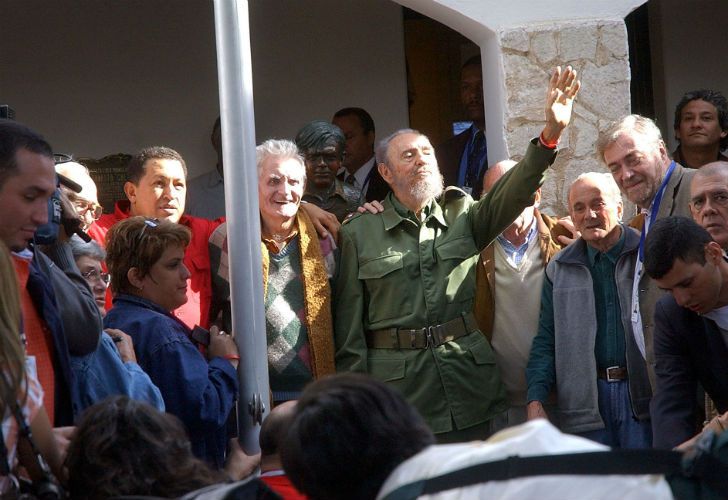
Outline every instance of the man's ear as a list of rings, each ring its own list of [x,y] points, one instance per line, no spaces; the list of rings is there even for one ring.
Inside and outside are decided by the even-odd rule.
[[[135,202],[137,186],[133,183],[129,181],[128,181],[124,183],[123,189],[128,199],[132,204]]]
[[[540,188],[536,190],[534,197],[534,205],[533,203],[534,208],[538,208],[542,197],[542,193],[541,188]]]
[[[711,241],[705,245],[705,257],[707,261],[715,265],[717,265],[722,261],[724,253],[721,247],[716,241]]]
[[[378,170],[380,174],[387,184],[391,186],[393,181],[393,177],[391,172],[388,166],[384,163],[379,163],[378,166]]]
[[[138,290],[142,290],[144,285],[143,282],[143,277],[138,267],[131,267],[127,272],[127,279],[132,286]]]
[[[659,151],[661,159],[665,162],[669,161],[671,159],[670,158],[667,152],[667,148],[663,140],[660,140],[658,146]]]

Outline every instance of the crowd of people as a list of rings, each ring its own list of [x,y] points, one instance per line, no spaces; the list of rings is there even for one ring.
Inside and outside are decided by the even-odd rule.
[[[234,430],[240,356],[234,337],[252,333],[232,324],[231,292],[245,293],[246,284],[230,281],[220,120],[215,123],[211,139],[219,160],[216,169],[188,182],[186,160],[169,146],[143,148],[129,163],[123,199],[106,215],[98,202],[97,187],[85,166],[72,161],[55,162],[52,148],[40,134],[17,122],[0,119],[0,314],[2,442],[5,456],[0,473],[0,494],[48,483],[64,485],[72,498],[104,498],[122,495],[179,496],[199,488],[248,477],[260,466],[260,484],[285,498],[396,498],[404,484],[465,464],[495,460],[508,455],[617,449],[690,448],[704,428],[721,433],[728,416],[728,173],[728,103],[718,91],[688,92],[676,108],[674,131],[680,146],[669,155],[658,126],[648,117],[627,115],[599,133],[596,154],[609,172],[584,172],[569,185],[567,218],[540,212],[541,187],[571,116],[581,85],[573,68],[555,68],[548,83],[544,126],[519,163],[507,160],[488,166],[480,58],[473,58],[462,67],[462,99],[473,125],[436,149],[420,131],[402,128],[375,144],[375,121],[361,108],[342,108],[328,121],[309,121],[292,140],[267,139],[256,148],[267,355],[272,410],[260,430],[261,457],[247,456],[240,449]],[[667,482],[644,474],[613,480],[631,494],[670,498]],[[506,428],[508,448],[439,447],[434,444],[479,442]],[[592,497],[614,493],[614,483],[606,483]],[[626,213],[623,197],[639,209],[634,217]]]

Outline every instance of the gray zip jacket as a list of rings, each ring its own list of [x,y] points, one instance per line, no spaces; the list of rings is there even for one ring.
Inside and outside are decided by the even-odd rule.
[[[566,432],[585,432],[605,427],[599,411],[597,387],[596,364],[594,349],[597,329],[595,300],[585,241],[580,239],[555,256],[546,269],[546,277],[553,283],[554,341],[554,362],[560,426]],[[621,318],[625,334],[626,358],[632,413],[639,420],[648,420],[651,391],[646,364],[635,342],[630,319],[632,285],[640,238],[639,233],[628,227],[622,226],[626,233],[624,245],[616,264],[615,277],[621,310]]]

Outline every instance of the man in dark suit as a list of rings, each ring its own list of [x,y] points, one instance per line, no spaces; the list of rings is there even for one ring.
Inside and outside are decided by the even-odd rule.
[[[341,180],[350,184],[361,193],[360,202],[382,201],[390,191],[389,186],[379,174],[374,155],[375,129],[373,119],[367,111],[361,108],[350,107],[339,110],[335,114],[331,122],[342,130],[346,138],[345,153],[343,163],[344,168],[337,174]]]
[[[446,185],[458,185],[478,200],[482,190],[483,177],[488,165],[487,156],[487,148],[485,136],[485,121],[483,97],[482,65],[480,55],[467,59],[461,70],[461,99],[468,117],[472,122],[471,127],[443,143],[436,148],[437,160]]]
[[[684,217],[669,217],[657,220],[652,226],[644,244],[645,270],[660,288],[672,292],[659,299],[655,309],[654,351],[655,359],[656,389],[651,405],[651,414],[653,426],[653,445],[658,448],[671,448],[689,439],[700,430],[699,407],[696,396],[699,382],[711,398],[720,414],[728,411],[728,262],[720,245],[713,240],[708,232],[691,219]]]

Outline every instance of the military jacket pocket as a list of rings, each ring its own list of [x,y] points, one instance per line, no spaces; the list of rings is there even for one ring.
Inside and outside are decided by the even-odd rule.
[[[496,362],[494,351],[485,338],[483,338],[482,341],[478,341],[470,346],[469,350],[473,357],[475,364],[480,365],[495,364]]]
[[[477,249],[471,237],[462,237],[442,244],[435,249],[441,266],[447,267],[445,295],[448,303],[469,301],[473,299],[475,294],[475,276],[474,267],[478,254]]]
[[[412,307],[411,294],[403,293],[403,287],[406,282],[404,275],[403,254],[398,252],[376,257],[359,265],[358,278],[366,283],[365,288],[369,295],[368,314],[368,321],[370,325],[375,325],[379,322],[393,318],[401,317],[411,313]]]
[[[405,378],[406,372],[406,361],[403,359],[386,359],[373,357],[368,360],[369,373],[375,378],[383,382],[391,382]]]
[[[358,276],[360,280],[376,279],[381,278],[393,272],[403,268],[402,255],[401,253],[394,253],[370,260],[360,265]]]

